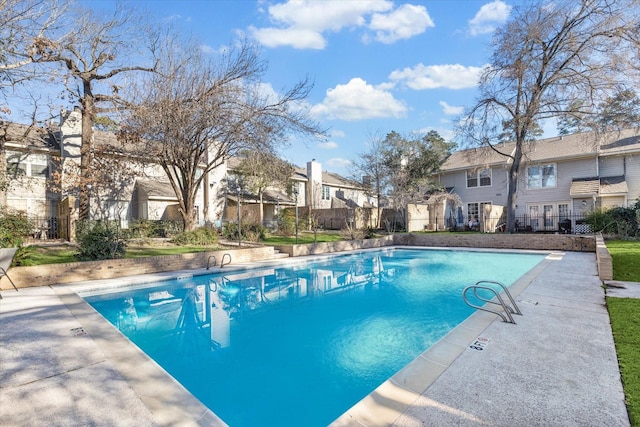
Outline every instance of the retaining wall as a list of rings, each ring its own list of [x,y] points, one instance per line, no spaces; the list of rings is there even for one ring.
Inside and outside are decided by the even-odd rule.
[[[232,264],[271,259],[275,259],[275,252],[272,246],[263,247],[205,252],[141,258],[78,262],[27,267],[14,267],[9,270],[9,275],[17,287],[46,286],[55,284],[70,283],[88,280],[105,279],[136,275],[180,270],[206,268],[209,257],[214,255],[219,265],[224,254],[229,253],[232,258]],[[0,289],[5,290],[13,288],[5,276],[0,281]]]
[[[612,259],[610,254],[605,244],[604,239],[600,233],[596,237],[596,254],[597,264],[599,276],[601,280],[613,280],[613,272]]]
[[[294,256],[308,255],[396,245],[416,246],[451,247],[469,247],[503,249],[559,250],[564,251],[595,252],[595,240],[593,236],[549,234],[514,234],[492,233],[483,234],[473,233],[466,234],[444,233],[402,233],[375,239],[346,241],[300,245],[284,245],[275,247],[281,252]]]
[[[395,245],[445,247],[468,247],[506,249],[557,250],[564,251],[596,252],[599,273],[602,280],[610,280],[612,276],[611,259],[602,237],[575,235],[535,234],[484,234],[472,233],[466,234],[444,233],[410,233],[391,235],[376,239],[346,241],[299,245],[282,245],[274,248],[291,256],[299,256],[338,252],[369,248],[376,248]],[[245,263],[253,261],[273,259],[277,256],[273,246],[262,247],[143,258],[80,262],[29,267],[14,267],[10,269],[9,274],[18,287],[41,286],[152,273],[191,269],[206,268],[208,257],[215,255],[219,264],[224,253],[231,253],[233,263]],[[10,289],[11,285],[4,276],[0,281],[0,289]],[[599,243],[596,249],[597,238]]]

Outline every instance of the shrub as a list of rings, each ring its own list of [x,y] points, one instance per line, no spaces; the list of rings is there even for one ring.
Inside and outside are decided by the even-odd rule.
[[[185,231],[180,233],[172,239],[173,243],[184,246],[189,245],[194,245],[207,246],[216,245],[218,242],[218,233],[214,229],[206,227],[201,227],[191,231]]]
[[[591,226],[592,231],[624,237],[632,237],[640,235],[639,221],[640,213],[640,202],[636,202],[634,206],[630,208],[617,207],[609,209],[604,209],[600,208],[588,214],[584,221]]]
[[[251,242],[258,242],[266,238],[267,229],[259,224],[253,223],[255,224],[242,224],[241,229],[241,239]],[[238,227],[237,223],[228,223],[223,226],[222,233],[225,238],[229,240],[238,240]]]
[[[163,238],[177,235],[183,231],[183,224],[181,221],[153,220],[139,219],[141,220],[130,221],[128,228],[129,238]]]
[[[23,239],[29,236],[33,229],[33,225],[24,213],[17,212],[13,212],[6,210],[2,210],[0,213],[0,247],[18,247],[22,245]]]
[[[126,249],[126,242],[118,232],[117,228],[109,227],[103,223],[97,222],[88,230],[83,231],[79,236],[78,240],[79,246],[79,250],[77,256],[80,261],[110,259],[121,258],[125,255]]]
[[[277,218],[278,230],[278,234],[289,236],[295,234],[295,211],[291,209],[288,209],[281,211]]]
[[[348,224],[340,230],[340,234],[343,239],[348,240],[360,240],[365,238],[366,233],[366,229],[358,229]]]

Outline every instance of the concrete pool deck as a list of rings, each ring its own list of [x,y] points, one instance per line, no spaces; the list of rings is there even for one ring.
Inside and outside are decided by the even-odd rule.
[[[513,290],[523,315],[515,317],[516,325],[503,323],[496,315],[481,313],[473,326],[466,323],[438,343],[440,350],[426,352],[418,358],[426,365],[409,365],[333,423],[338,426],[420,426],[424,425],[505,426],[629,426],[608,314],[604,303],[605,291],[597,275],[594,253],[565,252],[552,254]],[[0,422],[3,426],[70,425],[153,426],[158,425],[223,425],[222,421],[142,354],[75,294],[73,285],[38,287],[2,292],[4,299],[0,300]],[[612,297],[640,296],[640,285],[632,283],[606,290]],[[485,339],[483,350],[473,350],[469,345],[478,337]],[[431,372],[410,367],[432,366]]]

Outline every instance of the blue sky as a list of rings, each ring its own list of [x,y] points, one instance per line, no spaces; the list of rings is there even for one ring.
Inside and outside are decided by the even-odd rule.
[[[307,77],[315,83],[308,101],[313,118],[330,131],[325,142],[292,140],[281,156],[299,166],[314,158],[327,170],[347,176],[351,174],[350,163],[368,149],[368,142],[393,130],[403,134],[436,130],[445,138],[453,139],[453,122],[458,115],[476,99],[478,75],[491,56],[490,44],[493,30],[504,23],[512,11],[513,2],[498,0],[438,0],[428,1],[346,0],[265,1],[237,0],[137,0],[133,4],[151,10],[159,22],[169,22],[198,39],[204,51],[213,55],[245,36],[260,46],[262,56],[270,64],[264,81],[278,92]],[[93,0],[83,4],[98,7],[101,3]]]

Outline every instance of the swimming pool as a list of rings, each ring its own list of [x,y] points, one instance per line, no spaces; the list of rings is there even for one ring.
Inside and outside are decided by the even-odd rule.
[[[206,276],[187,277],[99,294],[95,293],[82,295],[91,305],[231,426],[249,426],[326,425],[474,312],[462,302],[461,291],[467,285],[481,279],[497,280],[510,284],[543,259],[544,255],[435,250],[387,249],[324,258],[310,263],[287,263],[283,266],[248,270],[228,271]]]

